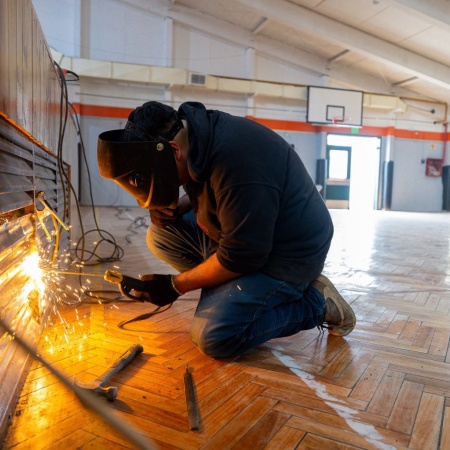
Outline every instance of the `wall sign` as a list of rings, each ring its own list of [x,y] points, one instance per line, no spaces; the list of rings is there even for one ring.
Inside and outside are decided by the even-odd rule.
[[[427,158],[426,161],[426,176],[435,177],[440,177],[442,174],[442,161],[441,159],[433,158]]]

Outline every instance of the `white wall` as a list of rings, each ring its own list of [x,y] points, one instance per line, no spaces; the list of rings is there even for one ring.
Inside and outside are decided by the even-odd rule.
[[[246,65],[246,51],[244,47],[216,39],[201,32],[197,31],[179,25],[174,27],[174,66],[176,67],[188,69],[193,72],[204,74],[244,78],[246,77],[245,69]]]
[[[166,36],[165,32],[166,26],[165,21],[160,18],[123,4],[109,0],[95,0],[90,2],[91,6],[90,17],[90,52],[87,56],[91,59],[95,59],[152,65],[166,66]]]
[[[101,177],[98,170],[96,151],[98,135],[105,130],[123,128],[123,121],[111,119],[105,119],[93,118],[90,120],[85,120],[82,127],[82,131],[86,146],[86,157],[90,175],[90,179],[86,170],[84,160],[80,165],[82,173],[82,180],[80,190],[80,199],[83,205],[91,204],[90,191],[91,186],[93,197],[95,206],[137,206],[135,199],[114,183]]]
[[[439,158],[442,153],[442,145],[437,145],[432,141],[425,140],[399,139],[395,139],[395,147],[393,159],[394,163],[394,170],[392,200],[392,210],[399,211],[412,211],[431,212],[440,211],[442,207],[442,198],[443,186],[441,177],[429,177],[425,176],[425,162],[426,158]]]
[[[32,0],[33,5],[49,45],[65,55],[76,57],[80,57],[80,45],[81,7],[80,5],[83,0],[60,0],[56,1],[36,0]]]
[[[323,82],[314,74],[306,69],[295,66],[296,61],[295,60],[290,64],[267,55],[255,54],[255,70],[256,78],[266,81],[271,80],[284,83],[311,85],[319,85]]]

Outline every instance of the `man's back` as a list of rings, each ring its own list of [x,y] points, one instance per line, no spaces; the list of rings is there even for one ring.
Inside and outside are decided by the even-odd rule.
[[[280,279],[293,282],[301,282],[312,279],[321,273],[333,232],[333,227],[329,213],[322,199],[299,157],[291,146],[276,133],[255,122],[217,111],[205,110],[202,104],[188,104],[181,105],[180,110],[188,119],[190,140],[188,159],[190,171],[194,180],[201,181],[192,184],[190,188],[198,207],[196,212],[199,226],[218,244],[217,253],[220,262],[230,270],[241,273],[261,271]]]

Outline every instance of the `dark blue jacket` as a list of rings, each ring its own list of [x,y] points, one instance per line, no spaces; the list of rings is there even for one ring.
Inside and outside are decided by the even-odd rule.
[[[188,102],[181,105],[179,111],[187,120],[189,136],[188,167],[192,181],[187,188],[197,216],[197,223],[212,240],[213,249],[222,265],[232,271],[245,274],[260,271],[276,278],[295,283],[309,282],[321,273],[333,234],[333,226],[329,212],[299,157],[292,147],[275,132],[251,120],[214,110],[208,110],[200,103]]]

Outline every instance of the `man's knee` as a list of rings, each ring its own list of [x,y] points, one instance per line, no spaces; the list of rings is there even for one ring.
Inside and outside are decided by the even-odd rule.
[[[159,228],[152,224],[151,223],[147,230],[146,239],[147,246],[153,251],[155,244],[161,240],[160,237],[161,232]]]
[[[239,341],[236,337],[235,333],[231,334],[219,329],[209,329],[205,327],[196,327],[194,323],[191,329],[191,339],[198,349],[204,354],[213,358],[223,358],[237,355],[239,352]]]
[[[172,244],[173,238],[169,232],[152,224],[147,228],[146,242],[147,246],[155,257],[165,262],[169,259],[170,252],[169,250]]]

